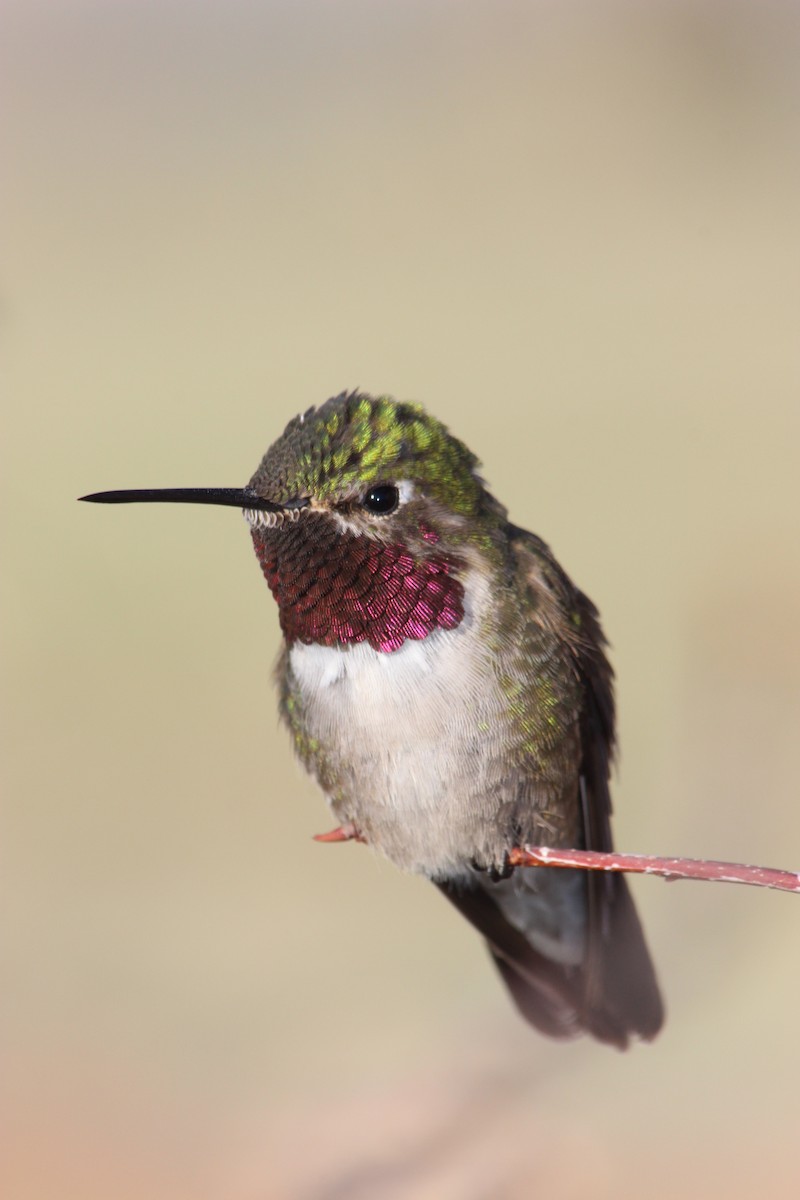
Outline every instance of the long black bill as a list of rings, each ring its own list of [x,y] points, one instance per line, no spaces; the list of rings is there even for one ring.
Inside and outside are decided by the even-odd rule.
[[[192,503],[277,512],[303,507],[307,500],[294,500],[282,505],[262,498],[251,488],[174,488],[170,489],[140,489],[99,492],[80,497],[81,501],[109,504],[146,502]]]

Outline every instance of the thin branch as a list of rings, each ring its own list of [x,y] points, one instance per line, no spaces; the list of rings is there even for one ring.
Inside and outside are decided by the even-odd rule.
[[[712,860],[702,860],[568,849],[558,850],[542,847],[525,846],[511,850],[509,857],[510,864],[517,866],[539,866],[636,873],[663,877],[669,881],[688,879],[715,882],[734,883],[800,893],[800,874],[785,870]]]
[[[591,870],[635,873],[662,877],[669,881],[688,879],[715,882],[734,883],[800,893],[800,874],[790,871],[728,862],[602,852],[570,849],[555,849],[537,846],[524,846],[510,850],[509,865],[524,867],[575,868]],[[347,825],[316,836],[314,840],[325,843],[343,842],[351,840],[364,841],[353,825]]]

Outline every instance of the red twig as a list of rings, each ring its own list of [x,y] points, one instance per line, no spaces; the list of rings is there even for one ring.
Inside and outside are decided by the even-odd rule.
[[[623,854],[570,849],[554,849],[546,847],[524,846],[510,850],[509,865],[526,867],[577,868],[593,870],[636,873],[663,877],[669,881],[688,879],[742,884],[800,893],[800,874],[791,871],[719,861]],[[315,837],[319,842],[339,842],[351,840],[364,841],[354,826],[345,826]]]
[[[569,849],[559,850],[542,847],[525,846],[511,850],[509,857],[510,863],[516,866],[540,866],[637,873],[664,877],[668,880],[689,879],[750,885],[800,893],[800,874],[790,871],[728,862],[601,852]]]

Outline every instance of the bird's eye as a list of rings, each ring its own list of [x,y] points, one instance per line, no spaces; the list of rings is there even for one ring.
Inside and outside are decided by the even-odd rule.
[[[379,485],[369,489],[364,496],[362,502],[363,507],[373,514],[386,515],[392,512],[397,508],[399,501],[399,489],[393,485]]]

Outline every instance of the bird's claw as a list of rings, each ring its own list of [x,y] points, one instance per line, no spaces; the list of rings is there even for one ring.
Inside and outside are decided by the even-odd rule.
[[[353,823],[348,822],[341,826],[327,832],[313,836],[313,840],[322,843],[335,843],[353,840],[364,844],[366,840],[357,829]]]
[[[473,857],[471,866],[478,872],[487,874],[489,878],[493,883],[497,883],[507,879],[513,874],[515,864],[510,853],[505,851],[503,857],[503,862],[499,867],[493,864],[488,867]]]

